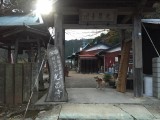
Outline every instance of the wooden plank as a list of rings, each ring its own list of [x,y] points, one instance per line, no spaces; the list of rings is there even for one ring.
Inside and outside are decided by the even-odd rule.
[[[14,73],[15,75],[15,93],[14,100],[15,104],[22,104],[22,99],[23,97],[22,92],[23,90],[22,85],[23,77],[22,64],[15,64],[14,68],[15,67]]]
[[[0,103],[4,104],[5,100],[5,64],[0,64]]]
[[[5,99],[6,103],[7,104],[14,104],[14,77],[13,66],[14,68],[13,64],[6,64],[6,76],[5,91],[5,95],[6,101]]]
[[[39,64],[37,63],[32,63],[32,79],[31,83],[32,81],[31,86],[31,93],[33,89],[33,94],[31,101],[31,103],[35,103],[38,99],[38,95],[39,85],[39,78],[38,81],[37,78],[39,70]],[[36,79],[37,81],[36,83],[35,84]],[[34,87],[35,88],[33,88],[33,87]]]
[[[29,98],[30,98],[31,88],[31,78],[32,74],[31,69],[31,63],[27,63],[23,64],[23,76],[24,74],[23,81],[23,102],[28,102]]]

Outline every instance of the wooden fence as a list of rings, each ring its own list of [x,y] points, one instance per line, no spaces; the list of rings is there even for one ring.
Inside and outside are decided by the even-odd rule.
[[[36,63],[28,63],[6,64],[2,64],[1,62],[0,67],[0,103],[3,104],[8,104],[12,105],[16,104],[20,104],[28,102],[31,92],[33,86],[35,82],[36,77],[38,73],[38,64]],[[31,101],[32,101],[33,104],[37,99],[38,101],[38,81],[34,90],[34,94]]]

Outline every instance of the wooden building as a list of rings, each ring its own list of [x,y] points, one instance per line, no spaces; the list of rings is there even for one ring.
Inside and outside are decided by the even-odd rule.
[[[83,50],[79,52],[78,57],[78,66],[79,72],[84,73],[93,73],[104,72],[104,68],[103,70],[104,64],[104,56],[100,56],[97,54],[101,51],[108,49],[110,46],[100,43],[97,43],[91,46],[87,45]]]
[[[6,59],[1,63],[0,64],[0,72],[1,70],[0,77],[0,103],[5,104],[20,104],[28,102],[29,98],[34,86],[34,95],[31,101],[34,103],[38,100],[38,92],[41,87],[43,87],[43,83],[42,72],[40,74],[38,78],[37,80],[37,78],[42,61],[42,56],[44,57],[44,54],[42,55],[42,48],[46,49],[50,36],[48,29],[43,24],[42,18],[40,16],[32,15],[20,15],[16,16],[1,16],[0,19],[0,49],[3,49],[7,55]],[[39,81],[35,85],[35,80]],[[3,57],[5,56],[0,56],[0,58]]]

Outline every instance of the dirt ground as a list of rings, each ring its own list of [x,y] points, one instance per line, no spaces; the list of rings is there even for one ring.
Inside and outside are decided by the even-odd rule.
[[[84,74],[78,73],[75,71],[69,71],[69,77],[65,77],[65,83],[67,88],[96,88],[96,80],[93,78],[97,76],[99,77],[102,77],[103,79],[103,74],[95,74],[97,73],[91,74]]]

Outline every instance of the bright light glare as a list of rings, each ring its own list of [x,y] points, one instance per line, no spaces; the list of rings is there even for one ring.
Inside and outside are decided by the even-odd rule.
[[[52,10],[52,2],[49,0],[37,0],[36,8],[36,12],[43,14],[49,14]]]

